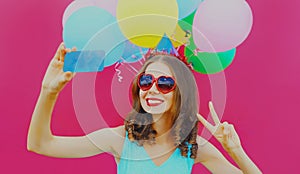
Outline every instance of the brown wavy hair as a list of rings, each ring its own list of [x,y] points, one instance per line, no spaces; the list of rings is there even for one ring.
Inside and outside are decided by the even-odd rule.
[[[147,67],[154,62],[162,62],[169,66],[176,80],[176,87],[174,91],[173,103],[169,111],[163,114],[167,114],[171,117],[173,124],[171,130],[171,134],[174,138],[175,144],[181,151],[181,156],[187,157],[189,149],[188,145],[191,145],[190,154],[190,158],[196,159],[198,146],[196,141],[198,129],[198,120],[196,115],[198,111],[198,99],[197,101],[198,93],[196,83],[193,75],[190,69],[181,61],[177,58],[169,55],[155,55],[148,58],[133,81],[132,89],[133,107],[132,111],[127,116],[124,122],[126,132],[127,130],[129,140],[136,143],[141,146],[146,142],[150,144],[155,143],[155,138],[157,133],[153,128],[153,119],[151,114],[144,111],[141,105],[139,95],[139,88],[137,84],[137,78],[140,73],[144,73]]]

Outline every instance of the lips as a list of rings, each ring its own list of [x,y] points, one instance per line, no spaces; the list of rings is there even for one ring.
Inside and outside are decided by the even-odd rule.
[[[160,99],[156,98],[146,98],[146,102],[148,106],[157,106],[163,103],[164,101]]]

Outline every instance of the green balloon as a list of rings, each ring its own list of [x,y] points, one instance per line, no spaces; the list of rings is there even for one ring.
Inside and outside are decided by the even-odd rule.
[[[192,34],[193,22],[196,11],[194,11],[194,12],[190,14],[190,15],[185,18],[184,18],[178,22],[179,25],[183,30],[191,32],[191,34]],[[193,37],[192,35],[191,37],[189,39],[189,44],[185,47],[187,47],[187,49],[193,50],[197,49],[197,47],[194,42]]]
[[[188,16],[180,20],[179,21],[178,23],[180,27],[184,30],[187,30],[192,31],[193,22],[195,13],[197,12],[195,11]]]
[[[194,70],[201,73],[206,74],[214,74],[222,71],[226,69],[232,62],[234,58],[236,52],[235,48],[231,50],[225,52],[213,53],[202,52],[198,52],[196,56],[193,51],[187,48],[186,47],[185,53],[188,58],[188,62],[192,64]]]

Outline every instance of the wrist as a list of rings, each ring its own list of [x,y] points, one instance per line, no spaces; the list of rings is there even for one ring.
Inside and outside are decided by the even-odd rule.
[[[40,94],[41,95],[50,99],[56,99],[58,97],[59,93],[60,92],[55,92],[43,87],[42,88]]]
[[[233,148],[232,148],[227,151],[230,156],[239,156],[243,154],[244,154],[244,148],[243,150],[242,146],[237,147]]]

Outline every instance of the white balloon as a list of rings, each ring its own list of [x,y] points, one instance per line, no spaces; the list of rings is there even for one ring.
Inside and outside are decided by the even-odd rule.
[[[62,24],[64,26],[67,20],[73,13],[81,8],[87,7],[90,6],[96,6],[105,10],[109,12],[114,16],[116,16],[116,9],[118,0],[76,0],[72,2],[71,2],[67,8],[65,10],[63,15]]]
[[[210,52],[221,52],[229,50],[235,48],[239,45],[246,39],[250,32],[252,27],[253,22],[253,18],[251,9],[245,0],[206,0],[201,3],[195,15],[193,25],[193,33],[194,41],[196,45],[201,51]]]

